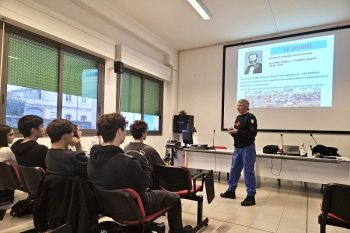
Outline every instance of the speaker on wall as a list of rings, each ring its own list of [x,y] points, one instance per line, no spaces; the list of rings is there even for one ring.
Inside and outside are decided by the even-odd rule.
[[[122,74],[124,70],[124,67],[123,62],[119,61],[115,61],[114,64],[114,72],[118,74]]]

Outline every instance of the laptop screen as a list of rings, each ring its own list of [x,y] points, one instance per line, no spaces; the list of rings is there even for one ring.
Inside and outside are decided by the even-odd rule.
[[[300,154],[299,150],[299,146],[291,145],[283,145],[283,154],[299,155]]]

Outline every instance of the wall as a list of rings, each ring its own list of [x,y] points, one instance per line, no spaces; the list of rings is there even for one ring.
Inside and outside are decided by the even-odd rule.
[[[186,109],[187,113],[195,116],[195,126],[198,132],[198,141],[199,143],[212,145],[213,130],[216,129],[215,145],[224,145],[233,149],[233,141],[230,135],[221,131],[221,117],[222,77],[223,45],[214,46],[179,52],[179,75],[178,110]],[[350,158],[350,135],[321,135],[313,134],[318,143],[336,147],[339,148],[339,153],[343,156]],[[256,140],[256,147],[258,151],[262,151],[263,146],[269,144],[281,144],[280,134],[276,133],[258,133]],[[307,145],[316,145],[308,134],[284,134],[284,144],[292,144],[290,145],[300,144],[303,142]],[[288,123],[288,118],[285,122]]]
[[[168,53],[164,53],[164,48],[157,48],[131,33],[126,32],[88,12],[77,5],[69,2],[69,10],[77,15],[82,16],[75,18],[60,14],[60,12],[51,10],[45,6],[41,5],[39,1],[4,0],[0,2],[0,17],[12,24],[25,29],[95,55],[105,59],[105,84],[104,113],[116,112],[116,98],[117,94],[116,85],[116,75],[113,68],[114,64],[116,44],[125,44],[132,50],[137,51],[156,63],[173,66],[176,69],[171,69],[169,81],[164,83],[163,116],[163,135],[159,136],[148,136],[147,143],[153,146],[163,155],[165,151],[165,144],[171,133],[171,122],[172,116],[175,110],[174,105],[177,98],[177,70],[176,70],[178,58],[177,53],[170,48]],[[87,136],[82,138],[83,148],[88,149],[96,141],[96,137]],[[97,22],[100,24],[92,28],[77,21],[77,19],[84,16],[89,16],[89,22]],[[38,141],[49,146],[50,142],[48,138],[43,138]],[[132,137],[127,137],[125,142],[130,142]],[[98,31],[99,27],[102,30]],[[96,17],[95,19],[90,17]]]

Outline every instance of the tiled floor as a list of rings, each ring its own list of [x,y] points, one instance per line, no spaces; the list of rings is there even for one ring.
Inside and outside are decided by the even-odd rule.
[[[244,183],[240,183],[236,193],[238,198],[235,200],[220,198],[219,194],[226,190],[227,186],[225,182],[215,183],[216,197],[211,204],[204,203],[204,215],[209,218],[209,225],[199,232],[212,233],[262,233],[266,232],[289,233],[303,233],[307,232],[314,233],[319,233],[319,226],[317,222],[317,217],[320,211],[321,195],[319,191],[320,185],[310,184],[306,190],[301,182],[282,181],[281,187],[278,187],[276,180],[266,179],[261,179],[261,186],[257,190],[256,200],[257,206],[243,207],[239,204],[246,197]],[[31,216],[23,218],[13,218],[7,213],[3,221],[0,221],[0,233],[11,233],[18,232],[29,229],[33,227]],[[196,205],[194,201],[183,200],[183,217],[184,225],[190,224],[194,225],[196,221]],[[327,227],[327,233],[350,233],[350,230],[333,227]],[[25,194],[21,193],[16,193],[16,198],[25,198]],[[167,222],[165,216],[157,221]]]

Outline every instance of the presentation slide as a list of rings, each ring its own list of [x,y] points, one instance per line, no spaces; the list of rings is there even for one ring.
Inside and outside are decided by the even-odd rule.
[[[332,107],[332,101],[333,63],[334,41],[334,35],[317,37],[259,46],[244,48],[238,50],[237,89],[237,99],[244,98],[250,100],[251,106],[253,108],[309,107]]]
[[[292,131],[334,133],[343,133],[350,134],[350,106],[350,80],[349,76],[350,72],[350,45],[349,41],[350,35],[350,24],[346,26],[277,37],[228,45],[223,46],[223,77],[222,108],[222,129],[226,129],[232,126],[237,115],[236,105],[238,100],[244,98],[250,102],[250,112],[256,116],[259,130],[272,131]]]

